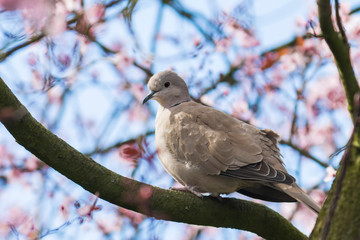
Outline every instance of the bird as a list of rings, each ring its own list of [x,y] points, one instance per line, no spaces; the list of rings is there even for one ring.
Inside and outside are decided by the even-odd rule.
[[[183,186],[172,189],[191,192],[200,197],[204,194],[209,194],[214,197],[220,197],[220,194],[229,194],[235,192],[257,199],[274,202],[301,202],[318,214],[321,207],[296,184],[296,179],[288,173],[284,166],[278,145],[279,135],[274,131],[267,129],[262,130],[254,126],[213,108],[194,101],[190,96],[188,88],[184,80],[176,73],[170,70],[166,70],[155,74],[148,81],[149,94],[143,100],[143,105],[151,99],[157,101],[160,105],[157,112],[155,122],[155,141],[157,154],[165,170],[178,182]]]

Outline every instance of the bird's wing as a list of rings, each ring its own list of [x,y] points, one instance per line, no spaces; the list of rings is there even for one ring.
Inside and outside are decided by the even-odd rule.
[[[167,142],[172,142],[169,147],[175,152],[180,159],[185,159],[188,164],[202,167],[209,175],[222,175],[245,180],[256,181],[274,182],[290,184],[296,180],[288,174],[282,164],[278,147],[277,146],[277,139],[278,135],[270,130],[260,130],[253,126],[236,119],[231,116],[214,109],[193,102],[180,104],[172,113],[171,118],[173,129],[170,135],[172,139]]]

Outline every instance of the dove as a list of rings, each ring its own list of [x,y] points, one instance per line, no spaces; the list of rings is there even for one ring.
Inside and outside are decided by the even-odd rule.
[[[301,202],[317,213],[320,211],[320,206],[297,185],[295,178],[288,173],[284,166],[278,146],[279,135],[273,131],[267,129],[261,130],[254,126],[237,119],[232,116],[202,104],[192,101],[185,81],[173,71],[167,70],[153,75],[148,82],[148,88],[151,92],[143,99],[143,105],[151,99],[157,101],[160,105],[157,112],[155,123],[155,143],[158,156],[165,170],[178,182],[182,185],[174,190],[190,191],[199,197],[206,193],[214,197],[235,192],[257,199],[275,202]]]

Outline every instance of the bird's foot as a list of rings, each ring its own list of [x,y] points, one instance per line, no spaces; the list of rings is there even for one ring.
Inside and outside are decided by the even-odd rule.
[[[215,195],[210,194],[212,195],[209,196],[221,202],[223,199],[219,194]]]
[[[203,195],[200,193],[196,191],[191,187],[187,186],[178,186],[176,187],[172,187],[169,189],[173,190],[185,192],[190,192],[197,196],[197,197],[202,198],[203,198]]]

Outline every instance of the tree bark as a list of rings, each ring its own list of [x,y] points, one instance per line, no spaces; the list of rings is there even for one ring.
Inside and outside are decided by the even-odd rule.
[[[334,182],[326,200],[319,215],[315,226],[311,234],[310,239],[335,240],[341,239],[354,240],[360,239],[360,206],[359,202],[360,198],[360,193],[359,189],[360,185],[360,118],[357,116],[353,134],[342,160]],[[359,96],[357,107],[360,112],[360,105]]]
[[[331,9],[330,0],[318,0],[318,8],[320,25],[324,39],[329,46],[333,54],[338,68],[339,74],[342,80],[348,101],[349,109],[354,121],[354,128],[353,133],[341,162],[333,185],[324,204],[310,238],[318,240],[339,239],[360,239],[360,193],[359,189],[360,177],[360,121],[359,117],[360,109],[360,96],[359,87],[351,64],[349,52],[349,45],[346,39],[345,32],[342,28],[341,20],[337,13],[337,25],[341,32],[335,32],[331,17]],[[338,6],[334,9],[338,12]]]
[[[82,154],[52,133],[34,119],[6,85],[0,77],[0,120],[15,139],[21,145],[51,167],[88,191],[111,203],[155,218],[192,224],[240,229],[255,233],[264,238],[277,240],[282,239],[306,239],[305,235],[279,214],[264,205],[243,200],[226,198],[220,201],[210,197],[199,198],[192,194],[162,189],[121,176],[102,166],[87,156]]]

